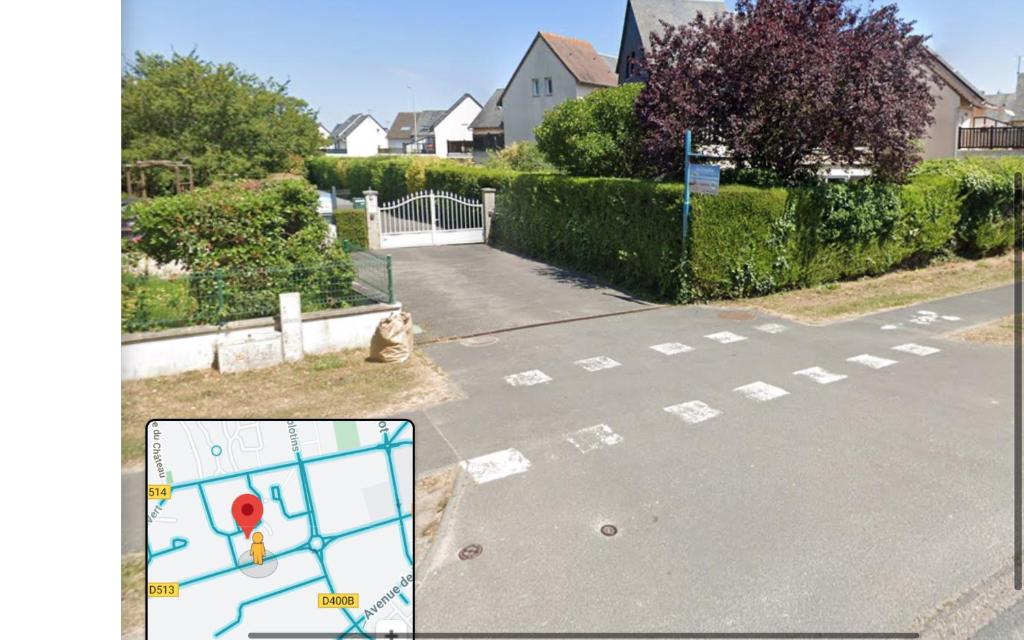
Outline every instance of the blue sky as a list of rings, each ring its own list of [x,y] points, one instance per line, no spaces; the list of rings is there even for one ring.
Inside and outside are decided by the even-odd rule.
[[[388,126],[397,111],[411,109],[413,85],[417,109],[446,109],[465,91],[482,101],[508,80],[536,32],[544,30],[589,40],[601,53],[617,54],[626,0],[437,0],[432,2],[397,0],[294,0],[289,2],[266,0],[174,0],[122,0],[122,64],[138,50],[163,53],[197,51],[202,58],[219,62],[231,61],[250,73],[290,81],[290,93],[306,100],[320,112],[321,121],[329,127],[355,112],[369,112]],[[1024,0],[898,0],[902,16],[918,21],[917,31],[934,35],[930,45],[984,92],[1014,90],[1017,56],[1024,54]]]

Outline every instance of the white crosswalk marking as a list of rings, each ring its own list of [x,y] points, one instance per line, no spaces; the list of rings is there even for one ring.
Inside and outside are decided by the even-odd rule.
[[[706,338],[723,344],[727,344],[747,340],[747,338],[727,331],[706,335]]]
[[[882,369],[899,363],[896,361],[867,354],[863,354],[849,358],[846,361],[866,366],[873,369]]]
[[[507,376],[505,377],[505,381],[510,385],[515,387],[522,386],[531,386],[539,384],[543,384],[552,381],[550,377],[540,370],[533,370]]]
[[[901,345],[891,348],[894,350],[919,356],[928,356],[940,352],[941,350],[937,348],[925,346],[913,343],[909,343],[907,344]]]
[[[590,372],[594,372],[621,366],[620,363],[610,358],[602,356],[576,361],[575,364]]]
[[[623,441],[622,436],[616,433],[607,425],[602,424],[591,427],[585,428],[571,434],[567,437],[568,442],[574,445],[580,452],[585,454],[591,451],[615,445]]]
[[[825,385],[840,381],[847,378],[849,376],[832,373],[818,366],[794,372],[794,375],[807,377],[819,384]]]
[[[667,343],[651,346],[650,348],[663,354],[669,356],[675,355],[692,351],[694,349],[687,345],[680,343]]]
[[[509,476],[523,473],[530,469],[531,463],[521,452],[513,448],[508,449],[476,457],[460,463],[463,469],[467,471],[477,484],[483,484],[504,478]]]
[[[766,383],[761,381],[758,381],[750,384],[735,388],[734,391],[740,393],[750,399],[760,402],[766,402],[789,394],[789,392],[781,388]]]
[[[697,424],[714,418],[721,415],[721,411],[715,409],[700,401],[689,401],[681,404],[665,407],[665,411],[678,417],[689,424]]]
[[[769,323],[761,325],[755,327],[756,330],[766,333],[771,334],[779,334],[785,332],[787,329],[787,327],[783,325],[774,323]]]

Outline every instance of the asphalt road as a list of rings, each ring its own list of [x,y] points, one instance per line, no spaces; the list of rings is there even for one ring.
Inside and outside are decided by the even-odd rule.
[[[468,460],[468,479],[453,500],[438,538],[417,576],[417,630],[421,632],[491,631],[909,632],[944,604],[1006,566],[1012,555],[1012,348],[954,342],[944,333],[1012,313],[1012,290],[1008,287],[822,327],[708,308],[674,308],[505,333],[491,339],[430,345],[426,352],[461,386],[467,397],[417,414],[417,473]],[[458,550],[479,543],[484,552],[473,560],[459,560]],[[618,528],[611,538],[599,532],[606,523]]]

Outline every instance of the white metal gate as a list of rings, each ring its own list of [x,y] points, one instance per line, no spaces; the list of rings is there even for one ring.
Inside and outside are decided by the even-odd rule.
[[[446,192],[435,192],[431,190],[411,194],[397,201],[380,206],[378,219],[380,227],[381,248],[387,248],[480,243],[484,243],[484,208],[482,202],[468,199]]]

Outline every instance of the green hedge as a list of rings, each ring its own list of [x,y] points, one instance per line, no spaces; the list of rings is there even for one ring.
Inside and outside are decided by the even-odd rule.
[[[1017,157],[999,158],[971,158],[959,160],[935,160],[922,163],[914,171],[915,182],[921,177],[943,177],[955,181],[962,200],[957,227],[957,248],[960,253],[973,257],[997,254],[1005,251],[1013,245],[1013,177],[1015,173],[1024,173],[1024,158]]]
[[[437,163],[425,168],[425,188],[437,191],[444,191],[457,194],[466,198],[480,199],[480,190],[485,187],[494,188],[500,191],[508,189],[515,179],[522,174],[515,171],[455,164]]]
[[[367,225],[366,220],[366,212],[362,210],[337,210],[334,214],[338,237],[338,241],[343,243],[347,242],[352,245],[365,248],[369,246]]]
[[[184,285],[170,286],[127,275],[122,278],[122,328],[127,331],[192,324],[216,323],[264,314],[272,307],[281,291],[299,291],[306,302],[326,300],[328,305],[344,305],[353,294],[354,265],[339,245],[327,242],[328,226],[318,211],[318,197],[315,189],[302,178],[266,182],[246,181],[219,184],[177,195],[138,201],[130,207],[136,220],[133,230],[139,236],[135,247],[161,264],[179,262],[188,269],[187,293],[194,303],[188,306],[179,300]]]
[[[715,196],[694,196],[689,260],[683,264],[680,237],[681,185],[617,179],[519,175],[499,196],[492,236],[495,245],[595,275],[610,282],[666,298],[681,300],[745,297],[887,271],[896,266],[946,253],[952,245],[959,205],[955,185],[948,180],[931,179],[900,187],[864,183],[857,185],[825,185],[812,189],[790,190],[727,185]]]
[[[335,158],[322,156],[307,160],[307,176],[319,189],[328,190],[332,187],[349,190],[354,197],[361,196],[363,191],[373,189],[378,191],[380,202],[386,202],[397,199],[407,194],[424,188],[424,173],[427,166],[444,161],[433,157],[386,156],[367,158]]]
[[[424,189],[450,192],[466,197],[480,199],[480,188],[487,187],[503,190],[520,174],[510,170],[486,168],[457,161],[428,157],[387,156],[370,158],[343,158],[317,157],[307,161],[308,177],[319,189],[328,190],[332,187],[350,190],[353,196],[359,196],[364,191],[372,188],[379,192],[379,202],[385,203]]]
[[[613,282],[663,296],[672,296],[678,289],[679,244],[670,239],[679,237],[679,206],[682,190],[678,185],[665,185],[635,180],[604,178],[573,178],[551,175],[521,174],[500,190],[492,234],[493,242],[502,247],[599,276]]]

